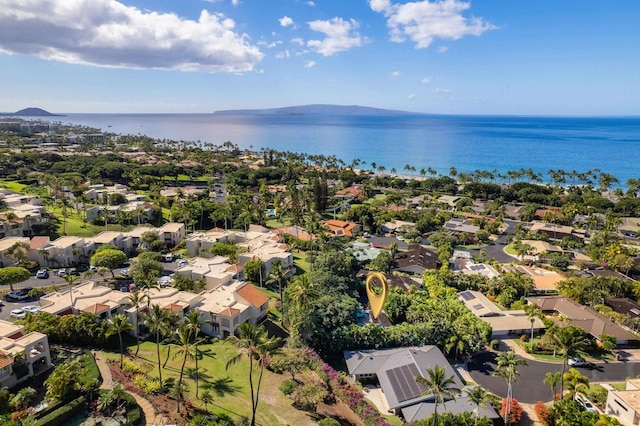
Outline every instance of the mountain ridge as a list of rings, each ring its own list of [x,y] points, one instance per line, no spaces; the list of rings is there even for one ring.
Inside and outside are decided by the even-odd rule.
[[[213,115],[312,115],[316,114],[341,115],[390,115],[423,114],[412,112],[386,109],[354,105],[315,104],[314,104],[275,108],[261,109],[250,109],[224,110],[214,111]]]
[[[63,115],[55,114],[51,113],[43,109],[35,107],[29,107],[20,110],[14,113],[7,114],[13,116],[17,116],[44,117],[59,116]]]

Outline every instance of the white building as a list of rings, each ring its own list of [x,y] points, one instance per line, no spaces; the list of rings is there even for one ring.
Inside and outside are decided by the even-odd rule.
[[[5,387],[10,388],[21,382],[26,380],[47,370],[52,366],[49,345],[47,336],[41,333],[36,332],[32,332],[25,334],[25,330],[24,326],[17,325],[0,319],[0,388]]]

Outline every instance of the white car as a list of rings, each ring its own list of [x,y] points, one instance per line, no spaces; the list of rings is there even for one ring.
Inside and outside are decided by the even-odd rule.
[[[40,310],[37,306],[31,305],[27,306],[25,306],[21,308],[23,311],[32,313],[33,314],[40,312]]]
[[[24,310],[20,309],[15,309],[13,310],[12,310],[10,315],[15,318],[22,319],[26,317],[26,313]]]
[[[591,412],[595,413],[599,412],[597,410],[589,400],[584,397],[580,395],[576,394],[574,399],[588,411]]]
[[[177,264],[178,267],[183,267],[188,265],[188,260],[184,259],[180,260],[179,260]]]
[[[67,270],[66,268],[62,268],[57,271],[57,276],[62,277],[66,276],[67,274]]]
[[[585,367],[590,365],[584,358],[577,356],[579,357],[573,357],[568,359],[567,364],[572,367]]]

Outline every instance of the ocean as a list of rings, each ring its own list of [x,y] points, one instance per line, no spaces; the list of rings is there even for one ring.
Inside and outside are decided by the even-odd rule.
[[[85,125],[120,134],[143,134],[154,138],[206,142],[220,145],[228,140],[243,149],[258,151],[263,148],[312,154],[334,155],[349,164],[355,159],[362,161],[360,168],[367,169],[372,162],[385,167],[388,173],[394,167],[398,173],[407,174],[406,165],[416,168],[414,174],[429,167],[444,175],[454,166],[459,173],[480,170],[497,170],[500,174],[510,170],[531,169],[547,180],[549,169],[582,172],[597,168],[618,178],[622,187],[629,178],[640,178],[640,118],[543,117],[406,115],[374,116],[291,115],[287,116],[261,115],[169,114],[70,114],[54,121]]]

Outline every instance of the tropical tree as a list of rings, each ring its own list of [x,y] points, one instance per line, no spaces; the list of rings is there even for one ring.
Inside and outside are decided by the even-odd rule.
[[[589,379],[585,376],[581,374],[577,369],[571,368],[568,372],[563,375],[564,385],[567,389],[569,398],[573,398],[580,388],[588,387],[589,383]]]
[[[118,334],[120,349],[120,369],[123,366],[124,350],[123,346],[122,333],[133,329],[134,327],[130,322],[128,317],[124,314],[117,314],[109,318],[107,322],[109,326],[107,330],[106,335],[108,337],[114,334]]]
[[[178,343],[178,349],[175,355],[176,357],[182,355],[183,357],[177,387],[178,391],[176,400],[177,404],[177,412],[180,413],[180,402],[184,396],[182,391],[183,389],[183,383],[184,371],[187,359],[196,359],[197,355],[196,351],[197,347],[197,340],[192,329],[188,323],[182,323],[178,328],[175,333]]]
[[[470,402],[476,404],[475,420],[475,424],[477,425],[481,407],[484,408],[489,400],[489,395],[487,391],[483,388],[479,386],[474,387],[465,389],[465,392],[468,397]]]
[[[137,345],[136,349],[135,356],[137,356],[139,351],[140,346],[139,327],[139,316],[140,318],[139,310],[139,306],[144,303],[148,302],[149,298],[148,294],[144,294],[137,290],[136,290],[129,295],[129,302],[135,309],[136,314],[135,317],[135,332]]]
[[[160,336],[163,334],[168,334],[169,330],[169,325],[171,321],[171,314],[167,311],[161,309],[159,305],[155,304],[150,307],[150,311],[144,316],[144,321],[150,332],[156,334],[156,343],[159,380],[162,385],[162,375],[160,351]]]
[[[549,384],[551,388],[553,396],[553,400],[555,404],[556,399],[557,391],[556,392],[557,384],[561,381],[562,377],[562,373],[558,372],[547,372],[543,381],[544,384]]]
[[[446,377],[446,369],[437,365],[433,368],[430,367],[426,369],[427,377],[417,376],[416,375],[415,380],[418,384],[421,384],[427,388],[421,395],[430,395],[434,396],[434,403],[433,425],[437,425],[437,408],[440,403],[444,404],[446,399],[456,400],[456,395],[460,393],[460,389],[456,387],[456,383],[455,376],[453,375]]]
[[[184,326],[192,333],[192,337],[194,341],[193,345],[195,362],[195,376],[196,392],[195,396],[198,397],[199,389],[198,390],[199,382],[199,369],[198,362],[200,355],[198,348],[198,345],[202,342],[198,338],[201,328],[201,316],[199,311],[195,310],[190,310],[185,318]]]
[[[267,282],[267,284],[277,283],[279,291],[280,297],[281,309],[282,315],[281,320],[281,324],[284,324],[284,316],[285,308],[283,296],[283,284],[286,280],[287,271],[284,270],[281,263],[278,261],[272,264],[269,274],[269,279]]]
[[[508,388],[506,399],[506,407],[504,415],[504,421],[505,425],[508,424],[510,410],[513,397],[512,394],[512,385],[515,381],[518,375],[517,367],[521,365],[525,365],[527,364],[526,360],[517,357],[514,350],[507,352],[502,352],[497,355],[496,360],[497,365],[494,374],[496,376],[501,377],[506,380]]]
[[[564,375],[568,360],[570,358],[584,353],[585,342],[583,330],[575,326],[570,325],[563,327],[556,327],[551,330],[550,335],[552,343],[563,360],[561,382],[561,389],[564,389]]]
[[[311,307],[315,301],[319,299],[321,293],[319,286],[310,280],[308,274],[304,274],[299,276],[289,285],[287,293],[288,298],[291,303],[289,309],[293,312],[295,319],[294,328],[299,337],[306,341],[307,336],[311,329],[311,325],[310,321],[313,314]]]
[[[111,273],[113,278],[115,279],[115,275],[112,270],[118,267],[127,261],[127,255],[123,251],[116,249],[107,249],[98,251],[91,257],[90,263],[95,266],[107,268]]]
[[[213,395],[211,391],[207,389],[203,391],[202,396],[201,394],[199,398],[205,405],[205,411],[208,411],[208,404],[212,403],[213,401]]]
[[[30,278],[30,274],[28,270],[21,267],[10,266],[8,267],[0,268],[0,286],[4,286],[9,285],[12,292],[14,290],[13,285],[26,281]]]
[[[243,353],[249,358],[249,378],[251,395],[252,413],[251,426],[256,426],[256,416],[259,399],[259,395],[265,364],[269,358],[277,352],[280,345],[281,339],[277,337],[269,337],[263,326],[254,325],[249,323],[242,323],[238,328],[239,336],[229,336],[227,340],[235,345],[241,352],[227,362],[226,369],[238,362]],[[259,374],[257,380],[254,376],[254,368],[259,369]]]

